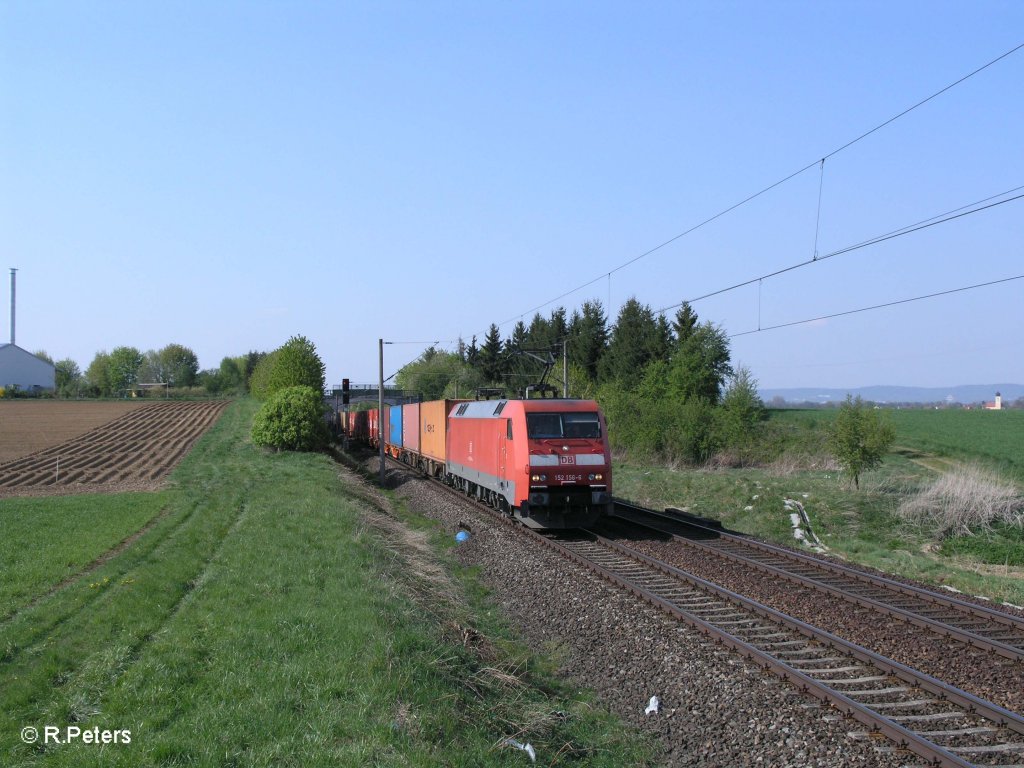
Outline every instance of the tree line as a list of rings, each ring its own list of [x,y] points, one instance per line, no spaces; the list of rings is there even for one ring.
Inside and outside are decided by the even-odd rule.
[[[536,313],[528,326],[521,319],[504,340],[497,325],[491,324],[481,344],[474,335],[468,344],[461,342],[453,353],[430,347],[417,360],[403,367],[395,377],[399,387],[421,392],[425,399],[472,397],[479,389],[496,388],[522,396],[528,385],[538,384],[545,367],[540,359],[557,360],[550,378],[561,381],[563,347],[569,360],[568,387],[570,396],[597,399],[606,414],[613,448],[664,459],[702,462],[727,453],[731,463],[751,461],[758,447],[758,431],[766,413],[757,393],[757,383],[748,369],[732,364],[728,338],[721,327],[700,319],[691,306],[684,302],[671,320],[632,297],[622,306],[614,323],[610,325],[600,300],[589,300],[570,315],[561,307],[546,317]]]
[[[251,380],[260,362],[271,353],[251,351],[243,355],[224,357],[217,368],[200,370],[197,356],[189,347],[176,343],[171,343],[160,349],[143,352],[134,346],[118,346],[109,351],[99,351],[84,371],[70,358],[55,361],[46,351],[39,351],[34,354],[55,366],[55,396],[62,398],[99,397],[123,397],[146,389],[141,385],[160,385],[176,394],[201,395],[220,395],[243,394],[249,391]]]

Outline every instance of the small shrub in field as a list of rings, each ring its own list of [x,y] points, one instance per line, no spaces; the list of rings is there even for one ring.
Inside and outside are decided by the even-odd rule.
[[[317,450],[325,445],[328,438],[324,415],[324,406],[321,393],[308,386],[295,386],[280,390],[261,406],[254,419],[251,435],[254,444],[281,450],[306,451]]]
[[[879,466],[895,439],[893,428],[875,410],[864,404],[861,397],[847,396],[829,430],[829,448],[842,467],[851,477],[855,487],[859,488],[860,475]]]
[[[1024,525],[1024,499],[1016,487],[975,466],[968,466],[944,474],[900,506],[899,515],[906,520],[934,528],[941,538],[960,535],[968,536],[977,531],[991,531],[993,524],[997,522],[1020,527]]]

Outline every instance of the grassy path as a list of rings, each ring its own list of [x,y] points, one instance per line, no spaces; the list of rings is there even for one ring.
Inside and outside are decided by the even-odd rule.
[[[60,589],[52,588],[67,576],[58,566],[20,592],[12,613],[0,626],[0,759],[3,766],[202,766],[523,765],[524,753],[499,747],[504,736],[515,735],[578,766],[645,765],[647,752],[609,718],[561,694],[553,680],[535,680],[511,692],[499,674],[489,683],[484,670],[522,664],[521,650],[483,662],[446,634],[446,623],[473,624],[471,612],[451,602],[423,605],[439,591],[413,568],[403,550],[369,523],[366,490],[343,482],[337,467],[322,455],[269,455],[253,449],[246,439],[254,404],[235,403],[175,472],[175,487],[160,494],[156,515],[148,497],[139,497],[136,514],[123,516],[124,529],[98,536],[76,562],[87,564],[135,531],[144,531]],[[130,733],[131,744],[25,744],[20,737],[22,727],[66,727]],[[564,718],[534,716],[555,711],[568,713]]]

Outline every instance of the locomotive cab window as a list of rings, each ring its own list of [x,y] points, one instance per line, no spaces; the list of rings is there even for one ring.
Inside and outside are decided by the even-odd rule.
[[[527,425],[528,437],[532,439],[595,438],[601,438],[600,421],[596,412],[572,412],[568,413],[527,413]]]

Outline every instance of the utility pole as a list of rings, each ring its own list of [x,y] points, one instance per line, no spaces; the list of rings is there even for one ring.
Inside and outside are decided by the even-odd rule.
[[[384,485],[385,476],[384,420],[383,399],[384,378],[383,374],[384,370],[384,365],[383,350],[384,342],[382,338],[379,341],[379,373],[378,396],[378,434],[380,465],[379,474],[379,480],[382,487]]]

